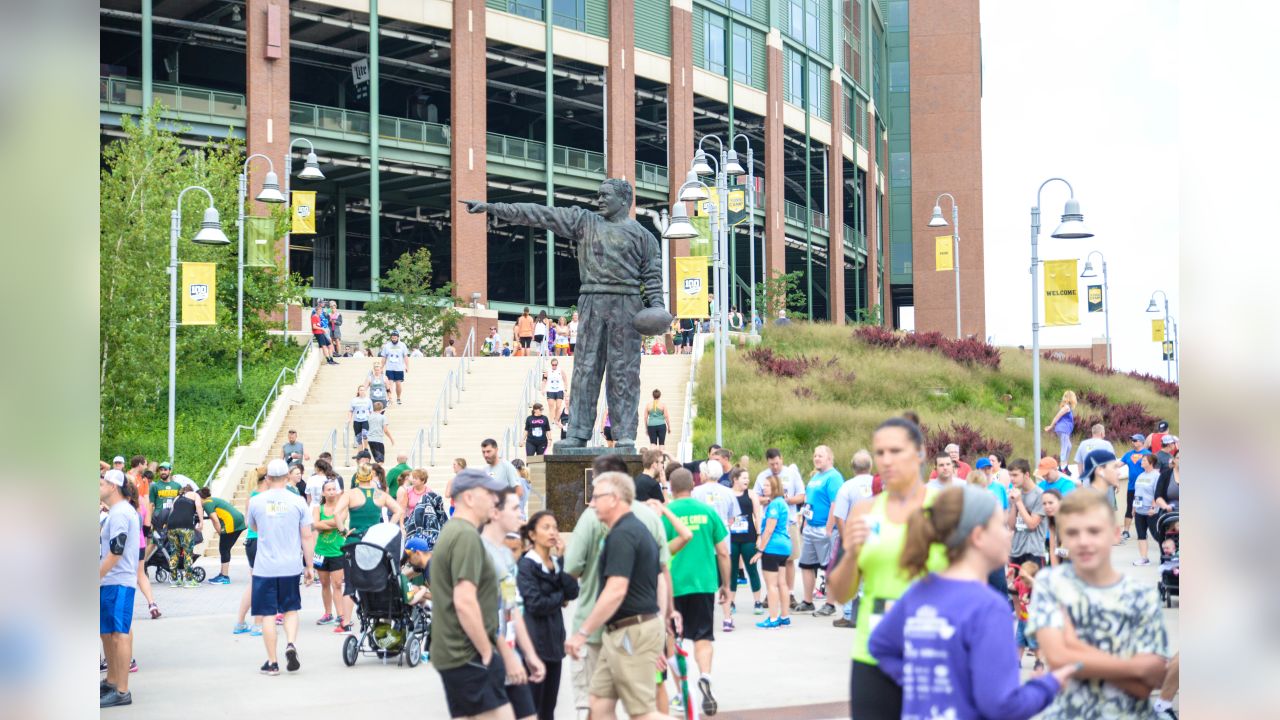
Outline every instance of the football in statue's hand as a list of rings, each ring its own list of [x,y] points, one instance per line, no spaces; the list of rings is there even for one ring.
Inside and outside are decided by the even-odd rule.
[[[651,336],[662,335],[667,332],[673,320],[673,316],[663,307],[650,307],[639,312],[633,319],[633,326],[642,336]]]

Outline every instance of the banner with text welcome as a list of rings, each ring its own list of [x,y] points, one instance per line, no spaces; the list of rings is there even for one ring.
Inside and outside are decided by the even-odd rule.
[[[1079,324],[1079,309],[1077,259],[1044,261],[1044,286],[1045,326],[1067,326]]]

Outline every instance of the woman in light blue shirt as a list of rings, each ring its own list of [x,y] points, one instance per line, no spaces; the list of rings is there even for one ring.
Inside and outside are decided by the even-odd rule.
[[[786,587],[786,566],[792,551],[792,546],[788,528],[788,509],[780,479],[775,474],[765,478],[759,490],[762,504],[766,503],[761,527],[757,541],[757,547],[761,552],[761,566],[763,574],[770,618],[757,623],[757,627],[767,629],[790,625],[789,608],[790,589]]]

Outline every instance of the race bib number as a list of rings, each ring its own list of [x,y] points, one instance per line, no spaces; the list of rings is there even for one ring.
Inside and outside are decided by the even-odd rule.
[[[534,427],[532,431],[532,436],[536,438],[540,438],[544,436],[543,428],[539,427]]]
[[[730,528],[730,532],[736,534],[741,534],[749,532],[749,524],[747,518],[743,516],[740,516],[734,520]]]

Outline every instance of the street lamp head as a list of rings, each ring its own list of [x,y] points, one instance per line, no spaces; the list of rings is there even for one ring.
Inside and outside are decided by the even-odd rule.
[[[662,234],[665,239],[687,239],[697,237],[698,233],[690,223],[683,202],[677,202],[672,206],[669,224]]]
[[[1050,237],[1061,239],[1080,239],[1094,237],[1084,224],[1078,201],[1073,197],[1066,202],[1060,224]]]
[[[1080,277],[1083,278],[1090,278],[1097,277],[1090,259],[1087,259]]]
[[[1156,313],[1160,311],[1153,297],[1149,302],[1149,304],[1146,310],[1147,313]]]
[[[314,152],[309,152],[306,158],[304,168],[299,174],[299,178],[305,180],[322,180],[326,179],[319,167],[318,158]]]
[[[707,160],[707,156],[700,147],[695,154],[692,166],[692,171],[698,175],[708,175],[713,173],[712,169]]]
[[[709,199],[710,196],[705,187],[698,178],[696,171],[692,170],[687,174],[686,180],[677,198],[681,201],[689,201],[700,202]]]
[[[274,171],[268,171],[265,176],[262,189],[255,199],[260,202],[276,204],[285,203],[285,198],[280,191],[278,177]]]
[[[231,243],[221,228],[220,217],[216,209],[211,205],[204,212],[201,228],[193,238],[194,243],[206,245],[226,245]]]
[[[725,168],[726,175],[733,177],[739,176],[747,173],[740,164],[738,156],[735,150],[730,149],[727,154],[727,160]]]
[[[948,224],[943,216],[939,205],[934,205],[932,216],[928,224],[928,227],[944,227]]]

